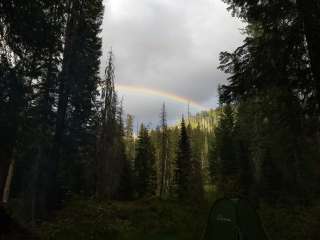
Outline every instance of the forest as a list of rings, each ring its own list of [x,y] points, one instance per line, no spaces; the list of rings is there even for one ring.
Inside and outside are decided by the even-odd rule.
[[[245,40],[234,52],[221,48],[219,69],[228,75],[227,83],[219,86],[219,107],[194,114],[189,113],[174,124],[168,124],[166,103],[159,107],[159,119],[154,128],[142,123],[135,133],[135,117],[124,112],[123,103],[116,90],[117,68],[113,58],[118,54],[109,50],[107,62],[101,62],[102,48],[101,30],[104,11],[103,0],[32,0],[0,0],[0,235],[1,239],[202,239],[210,207],[219,198],[243,197],[249,200],[260,215],[263,226],[269,238],[277,240],[319,239],[320,229],[320,2],[315,0],[224,0],[232,17],[241,19],[246,25],[244,30]],[[100,64],[105,70],[100,74]]]

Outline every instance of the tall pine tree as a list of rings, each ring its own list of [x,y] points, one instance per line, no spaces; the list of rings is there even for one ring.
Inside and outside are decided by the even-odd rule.
[[[166,194],[168,190],[168,179],[170,170],[169,167],[170,167],[169,162],[169,139],[168,137],[167,116],[165,103],[163,103],[160,116],[160,124],[161,138],[160,147],[161,145],[160,154],[160,197],[164,197]]]
[[[148,195],[156,195],[157,180],[156,167],[155,163],[154,148],[150,138],[148,130],[141,124],[136,149],[136,154],[134,166],[135,180],[135,189],[138,197],[142,197]]]
[[[117,103],[117,96],[114,85],[114,72],[113,53],[109,52],[108,62],[105,71],[105,78],[102,90],[102,95],[103,103],[101,117],[101,121],[98,133],[96,164],[97,174],[96,189],[96,193],[99,198],[114,199],[119,198],[120,184],[123,173],[122,173],[125,163],[125,150],[123,145],[122,116],[122,109],[121,112],[121,116],[119,119]]]
[[[176,177],[177,191],[178,197],[182,200],[189,200],[192,194],[191,184],[192,168],[192,155],[190,142],[189,138],[185,124],[184,118],[182,118],[180,130],[180,136],[178,144],[176,164]]]

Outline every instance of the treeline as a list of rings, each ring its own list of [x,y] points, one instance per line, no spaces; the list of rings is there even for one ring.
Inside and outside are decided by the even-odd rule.
[[[227,194],[241,193],[254,199],[266,200],[273,203],[280,203],[309,204],[319,199],[320,189],[318,183],[320,179],[319,166],[320,166],[319,137],[320,76],[319,72],[320,66],[320,8],[319,1],[308,0],[304,1],[261,1],[227,0],[233,14],[245,21],[248,25],[245,29],[247,36],[242,46],[232,53],[224,52],[220,55],[221,64],[220,69],[229,74],[229,83],[220,87],[221,114],[218,126],[215,130],[215,138],[210,149],[210,166],[212,179],[217,183],[219,190]]]
[[[163,105],[160,115],[160,124],[155,129],[151,129],[150,134],[155,150],[156,164],[158,168],[159,191],[159,195],[164,196],[170,196],[174,188],[175,182],[175,173],[177,154],[177,146],[179,141],[180,127],[180,123],[171,126],[167,126],[166,119],[166,106]],[[218,114],[217,114],[216,110],[207,110],[209,111],[204,111],[195,115],[188,114],[188,118],[184,119],[192,151],[192,158],[198,162],[201,174],[203,185],[211,184],[209,174],[208,158],[210,141],[213,137],[213,130],[217,123]]]
[[[134,136],[133,129],[133,116],[127,115],[126,123],[124,127],[124,141],[126,148],[126,155],[130,166],[131,172],[126,179],[128,180],[130,175],[131,189],[131,199],[146,197],[158,197],[162,199],[178,199],[187,202],[196,202],[200,203],[203,199],[203,188],[208,170],[207,154],[205,151],[205,133],[198,128],[193,129],[189,123],[188,125],[183,117],[179,125],[171,127],[167,126],[166,113],[167,112],[164,104],[160,116],[160,125],[154,129],[149,129],[142,123],[139,128],[138,136]]]
[[[191,201],[201,203],[203,200],[203,185],[201,161],[193,145],[191,128],[187,126],[183,117],[180,126],[173,129],[168,129],[166,125],[163,125],[157,129],[150,132],[145,128],[143,124],[141,125],[136,148],[136,157],[134,160],[134,171],[136,178],[136,188],[138,196],[142,196],[149,195],[158,196],[163,199],[178,199],[185,202]]]

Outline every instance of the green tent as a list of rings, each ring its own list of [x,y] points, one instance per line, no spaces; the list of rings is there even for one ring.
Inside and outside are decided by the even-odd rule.
[[[267,240],[267,238],[263,228],[259,217],[254,209],[249,203],[249,202],[243,199],[222,199],[215,202],[210,212],[206,229],[204,237],[204,240]]]

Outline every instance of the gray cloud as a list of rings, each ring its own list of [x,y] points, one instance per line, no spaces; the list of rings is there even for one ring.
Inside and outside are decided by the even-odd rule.
[[[122,84],[138,85],[166,91],[192,99],[201,103],[208,103],[216,96],[218,84],[225,82],[226,76],[217,70],[219,52],[226,50],[232,50],[241,44],[243,37],[238,29],[243,27],[243,24],[231,16],[226,10],[226,5],[220,0],[123,0],[108,0],[106,4],[106,9],[103,27],[103,64],[105,60],[107,51],[111,46],[115,54],[116,74],[116,82]],[[128,111],[132,110],[135,115],[140,115],[150,119],[150,104],[133,105],[132,102],[138,101],[139,96],[128,94],[126,101],[132,104],[124,104]],[[185,106],[170,104],[178,114]],[[158,106],[153,106],[156,111],[160,110],[161,103],[164,99],[159,99]],[[143,100],[149,96],[140,96]]]

